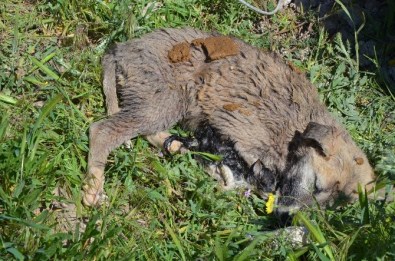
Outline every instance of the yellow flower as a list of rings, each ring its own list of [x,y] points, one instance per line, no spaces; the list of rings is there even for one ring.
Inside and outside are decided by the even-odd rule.
[[[275,195],[271,193],[269,193],[268,198],[266,204],[266,210],[267,214],[271,214],[273,212],[275,200]]]

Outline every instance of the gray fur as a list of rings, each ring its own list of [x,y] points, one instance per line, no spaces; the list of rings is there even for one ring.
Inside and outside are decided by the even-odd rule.
[[[240,54],[209,62],[201,47],[191,47],[191,60],[172,64],[168,58],[168,52],[176,44],[217,35],[188,28],[186,29],[162,29],[125,43],[116,44],[103,58],[104,78],[103,82],[109,114],[108,118],[92,124],[90,130],[90,149],[88,171],[86,178],[84,202],[87,206],[97,204],[103,195],[104,167],[109,152],[126,141],[139,135],[153,135],[163,132],[179,122],[187,129],[194,131],[203,122],[215,128],[223,139],[228,139],[232,141],[237,152],[250,167],[258,161],[262,166],[278,176],[278,192],[280,209],[288,210],[313,203],[314,196],[320,204],[325,204],[341,192],[351,196],[355,194],[357,184],[366,185],[374,179],[372,170],[363,152],[354,144],[349,135],[320,102],[316,89],[304,76],[285,63],[275,54],[264,52],[237,39],[233,39],[239,47]],[[229,104],[233,105],[238,109],[232,110],[226,109]],[[319,181],[319,193],[313,189]],[[258,177],[263,172],[256,171]]]

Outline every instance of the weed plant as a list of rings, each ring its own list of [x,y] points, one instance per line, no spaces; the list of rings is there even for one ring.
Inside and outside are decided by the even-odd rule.
[[[309,245],[298,247],[269,230],[276,226],[276,218],[265,213],[265,201],[245,190],[221,191],[216,182],[207,176],[190,154],[165,157],[141,138],[134,139],[132,148],[121,147],[112,153],[107,164],[105,189],[109,197],[109,203],[97,209],[86,209],[81,204],[81,185],[87,162],[89,124],[105,116],[101,86],[101,71],[100,58],[111,43],[138,37],[157,28],[191,26],[237,36],[258,47],[279,52],[308,75],[332,113],[344,124],[358,144],[366,151],[380,178],[390,182],[395,179],[395,100],[375,72],[361,71],[349,43],[342,41],[340,36],[329,38],[312,15],[300,15],[288,9],[269,18],[257,15],[235,1],[179,0],[150,1],[146,0],[95,1],[59,0],[38,1],[2,0],[0,6],[0,259],[5,260],[270,260],[393,260],[395,256],[395,204],[390,202],[368,200],[364,191],[360,191],[360,202],[324,210],[315,207],[296,214],[293,224],[305,226],[309,231]],[[63,211],[55,206],[74,202],[78,219],[85,222],[86,226],[64,224],[59,215]],[[310,24],[309,37],[299,38],[300,29]],[[54,193],[55,188],[62,188],[62,194]]]

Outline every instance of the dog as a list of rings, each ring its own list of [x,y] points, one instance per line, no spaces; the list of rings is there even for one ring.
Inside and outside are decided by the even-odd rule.
[[[316,89],[303,74],[285,62],[276,54],[263,51],[236,38],[190,28],[177,29],[160,29],[133,40],[113,46],[103,57],[103,88],[106,99],[108,117],[91,125],[89,130],[90,148],[87,173],[85,177],[83,203],[88,206],[99,205],[104,199],[104,169],[109,152],[123,143],[140,135],[144,136],[155,146],[164,147],[173,153],[187,146],[177,138],[171,137],[167,130],[178,123],[184,128],[194,133],[198,144],[193,149],[223,154],[223,163],[208,166],[213,175],[220,179],[225,187],[232,188],[244,182],[263,194],[274,191],[277,196],[277,213],[288,213],[316,203],[322,206],[330,204],[341,195],[354,200],[358,195],[357,190],[358,184],[369,189],[376,178],[365,154],[357,147],[348,133],[334,118],[320,101]]]

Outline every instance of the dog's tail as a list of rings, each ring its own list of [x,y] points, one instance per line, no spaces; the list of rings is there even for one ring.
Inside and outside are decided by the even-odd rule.
[[[120,109],[119,109],[117,93],[116,86],[116,64],[111,55],[110,56],[109,54],[104,56],[102,61],[103,69],[103,90],[105,97],[106,102],[107,114],[110,115],[117,113]]]

